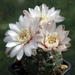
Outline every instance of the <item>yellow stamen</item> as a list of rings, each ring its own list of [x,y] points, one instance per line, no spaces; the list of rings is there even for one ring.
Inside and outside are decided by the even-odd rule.
[[[40,21],[41,23],[49,18],[48,17],[46,14],[41,14],[41,19]]]
[[[46,42],[49,42],[47,43],[52,44],[56,42],[57,39],[58,41],[58,39],[57,35],[52,34],[54,35],[49,35],[46,40]]]
[[[30,36],[30,30],[26,28],[27,29],[24,29],[20,32],[19,33],[17,37],[17,40],[21,42],[27,42],[29,40]]]
[[[59,35],[55,32],[53,33],[51,35],[51,33],[46,36],[45,39],[45,45],[49,48],[53,48],[58,46],[59,44],[59,39],[57,35]]]
[[[40,20],[40,24],[41,23],[48,19],[48,16],[45,14],[38,14],[40,15],[35,15],[41,18]]]

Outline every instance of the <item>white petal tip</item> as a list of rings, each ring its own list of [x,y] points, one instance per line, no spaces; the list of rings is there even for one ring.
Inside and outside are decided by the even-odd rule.
[[[17,57],[17,60],[21,60],[22,56],[21,58],[19,57]]]

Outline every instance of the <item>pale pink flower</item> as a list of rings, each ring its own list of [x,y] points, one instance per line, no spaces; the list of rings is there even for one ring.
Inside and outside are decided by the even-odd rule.
[[[69,41],[72,40],[68,37],[67,37],[69,33],[69,31],[66,31],[64,30],[62,25],[59,25],[56,29],[56,25],[53,21],[52,23],[48,24],[47,23],[43,25],[41,30],[40,31],[40,35],[42,36],[42,40],[40,41],[38,45],[39,45],[39,48],[40,46],[43,50],[48,51],[52,51],[52,50],[60,52],[65,51],[66,51],[69,46],[70,46]]]

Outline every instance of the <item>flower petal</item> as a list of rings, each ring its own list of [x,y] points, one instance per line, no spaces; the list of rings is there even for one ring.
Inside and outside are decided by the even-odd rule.
[[[20,60],[21,60],[21,59],[23,55],[23,48],[19,50],[17,54],[17,59]]]
[[[48,7],[44,4],[42,4],[42,14],[46,14],[48,11]]]
[[[34,18],[36,14],[35,13],[33,9],[29,8],[29,11],[33,18]]]
[[[60,14],[60,10],[58,10],[54,11],[50,16],[52,20],[53,19]]]
[[[12,37],[8,36],[6,37],[5,37],[3,41],[5,42],[14,41],[14,39]]]
[[[5,33],[6,36],[10,35],[11,37],[15,37],[17,34],[15,31],[9,30]]]
[[[32,34],[36,33],[36,31],[37,31],[39,27],[39,22],[40,24],[39,19],[37,16],[36,18],[34,18],[31,26],[31,30]]]
[[[62,43],[60,44],[66,44],[70,42],[68,41],[72,40],[68,37],[66,38],[60,42]]]
[[[44,45],[40,44],[42,43],[38,43],[38,47],[42,48],[44,51],[45,49]]]
[[[35,9],[36,15],[39,14],[40,14],[40,10],[39,6],[35,6],[34,11]]]
[[[59,33],[62,31],[62,25],[60,25],[56,28],[56,32]]]
[[[55,7],[52,7],[52,8],[48,10],[47,16],[49,16],[55,11]]]
[[[60,45],[58,48],[58,49],[60,52],[66,49],[67,47],[64,45]]]
[[[20,23],[18,22],[15,23],[17,24],[15,25],[20,26]]]
[[[24,46],[24,51],[26,56],[31,56],[32,52],[32,51],[28,44]]]
[[[28,11],[24,10],[23,13],[25,14],[24,18],[25,22],[25,26],[29,28],[31,26],[30,23],[31,25],[31,20],[32,20],[31,16]]]
[[[41,41],[42,37],[40,34],[37,34],[33,36],[33,40],[39,42]]]
[[[56,27],[56,23],[54,22],[53,22],[49,24],[50,26],[48,29],[50,33],[53,33],[55,31]],[[49,28],[50,28],[50,29],[49,30]]]
[[[21,48],[22,46],[23,45],[19,45],[15,47],[14,47],[11,52],[10,55],[11,58],[15,56]]]
[[[13,47],[19,44],[19,42],[8,42],[6,45],[6,47]]]
[[[36,41],[33,40],[29,42],[29,47],[32,49],[36,49],[38,47]]]
[[[58,35],[61,42],[65,37],[67,37],[69,33],[69,32],[70,31],[63,31]]]
[[[53,21],[57,22],[55,23],[62,22],[65,18],[61,16],[57,16],[55,20]]]
[[[17,25],[13,24],[9,24],[10,29],[15,31],[18,32],[20,31]]]
[[[25,27],[25,21],[23,16],[22,15],[19,17],[20,27],[23,28]]]
[[[41,36],[42,34],[45,35],[47,27],[47,25],[45,23],[42,27],[42,29],[40,29]]]

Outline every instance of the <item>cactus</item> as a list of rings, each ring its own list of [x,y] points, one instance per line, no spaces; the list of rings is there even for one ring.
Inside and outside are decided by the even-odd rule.
[[[29,75],[51,75],[55,74],[58,69],[60,66],[62,62],[62,55],[59,53],[54,51],[48,52],[43,51],[43,49],[42,48],[38,48],[37,51],[37,55],[35,56],[28,57],[24,55],[21,61],[24,68],[28,74]]]
[[[36,5],[34,9],[30,8],[29,7],[29,12],[25,10],[23,11],[24,15],[23,17],[22,14],[19,18],[19,22],[15,22],[17,23],[15,24],[10,23],[9,26],[10,30],[8,30],[5,34],[6,37],[4,38],[4,42],[7,42],[6,47],[7,47],[6,50],[6,54],[11,57],[17,56],[17,60],[21,60],[21,62],[25,70],[28,74],[29,75],[56,75],[57,70],[59,69],[62,63],[62,54],[61,56],[62,51],[66,51],[69,46],[70,48],[70,44],[69,41],[72,40],[68,37],[67,37],[69,33],[69,31],[65,31],[65,27],[63,25],[59,25],[57,28],[56,23],[60,22],[64,20],[64,17],[60,16],[60,10],[55,10],[55,9],[53,6],[50,10],[45,4],[40,5],[42,6],[38,6]]]

